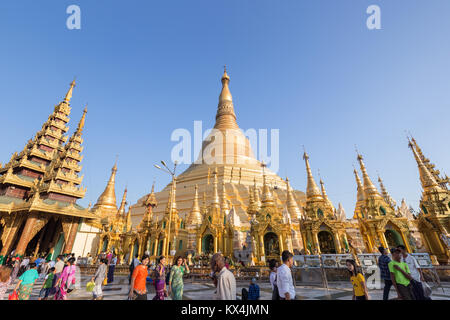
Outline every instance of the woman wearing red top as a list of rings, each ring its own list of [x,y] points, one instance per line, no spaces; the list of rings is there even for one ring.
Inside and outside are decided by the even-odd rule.
[[[144,255],[141,260],[141,264],[137,266],[134,270],[131,278],[131,282],[129,296],[130,299],[139,300],[147,300],[147,292],[146,281],[148,274],[148,269],[149,257],[148,255]]]

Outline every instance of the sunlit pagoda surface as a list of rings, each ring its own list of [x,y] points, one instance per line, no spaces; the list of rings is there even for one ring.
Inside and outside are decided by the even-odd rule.
[[[211,139],[211,135],[204,140],[199,158],[182,173],[177,178],[176,205],[180,218],[185,219],[192,208],[195,194],[195,186],[198,185],[198,192],[201,197],[206,193],[207,203],[211,202],[213,189],[212,185],[213,173],[216,169],[219,187],[225,185],[226,197],[241,220],[243,230],[250,227],[249,216],[246,211],[249,203],[249,188],[253,188],[255,181],[258,192],[262,193],[263,180],[262,163],[255,158],[249,142],[237,124],[232,97],[229,88],[230,79],[225,70],[222,79],[222,90],[220,94],[214,129],[218,130],[224,134],[224,139]],[[286,190],[286,181],[266,167],[265,172],[268,185],[272,188],[277,206],[281,208],[286,206],[287,195]],[[171,183],[160,192],[156,193],[156,200],[161,205],[153,209],[153,218],[159,220],[163,216],[171,187]],[[133,225],[136,226],[143,218],[145,211],[144,203],[149,195],[144,195],[137,203],[131,206]],[[300,208],[306,199],[303,192],[294,190],[294,196],[297,203]],[[212,155],[217,161],[213,164],[210,157],[205,157],[201,162],[201,155]],[[298,221],[298,217],[292,217],[293,222]]]

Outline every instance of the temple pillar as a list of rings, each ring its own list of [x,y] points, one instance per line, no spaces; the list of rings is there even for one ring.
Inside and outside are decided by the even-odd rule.
[[[7,227],[6,225],[1,236],[1,238],[3,245],[0,255],[1,256],[5,257],[10,252],[12,248],[11,247],[13,242],[17,235],[16,234],[18,231],[23,220],[23,217],[19,216],[18,214],[14,214],[14,217],[11,217],[10,223],[8,223]]]
[[[265,252],[263,236],[262,234],[259,234],[259,238],[260,252],[260,260],[262,260],[262,257],[265,256]]]
[[[27,246],[30,240],[31,240],[30,237],[32,233],[33,227],[37,220],[36,216],[34,214],[30,214],[27,219],[18,243],[15,253],[20,256],[24,255]]]
[[[307,241],[307,237],[306,233],[302,232],[301,234],[302,236],[302,240],[305,253],[306,255],[306,250],[308,250]]]
[[[341,247],[339,237],[336,231],[335,233],[334,231],[333,236],[336,249],[336,254],[340,254],[341,252]]]
[[[400,234],[403,242],[406,248],[407,252],[412,253],[409,243],[409,242],[406,237],[404,231],[400,231]]]
[[[44,235],[47,229],[47,224],[42,230],[34,252],[33,257],[36,257],[38,254],[40,247],[42,240],[43,242]]]
[[[163,243],[162,254],[163,256],[167,256],[167,236],[164,236]]]
[[[72,253],[73,246],[78,229],[79,223],[79,218],[77,218],[75,217],[73,222],[71,225],[70,231],[68,237],[67,236],[67,241],[64,248],[63,254],[68,254]]]
[[[279,240],[280,256],[281,254],[285,249],[284,243],[284,239],[282,234],[279,235]]]
[[[218,237],[217,233],[214,237],[214,253],[217,253],[218,251]]]
[[[198,254],[201,254],[202,250],[202,241],[201,236],[197,236],[197,245],[196,243],[197,248],[196,249],[198,250],[196,250]]]
[[[316,254],[321,254],[320,245],[318,238],[318,232],[316,231],[314,231],[313,234],[315,246],[317,251]]]
[[[378,237],[383,247],[389,250],[388,244],[384,234],[382,231],[377,231]]]
[[[157,256],[157,252],[159,244],[159,241],[157,237],[154,241],[153,254],[153,256],[157,257],[155,256]]]

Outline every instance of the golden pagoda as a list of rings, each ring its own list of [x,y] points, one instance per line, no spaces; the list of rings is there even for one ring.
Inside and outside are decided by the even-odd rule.
[[[258,196],[264,184],[261,173],[261,164],[255,157],[251,148],[249,141],[237,124],[233,100],[229,87],[230,78],[225,70],[221,79],[222,87],[217,108],[215,125],[209,136],[203,142],[200,154],[195,162],[176,178],[177,191],[176,196],[176,212],[172,228],[179,228],[170,232],[170,237],[171,247],[177,254],[189,252],[204,253],[215,248],[230,255],[234,252],[248,246],[246,239],[250,232],[251,225],[248,212],[251,197]],[[168,210],[163,207],[155,207],[153,211],[153,228],[157,227],[161,234],[151,233],[156,238],[143,246],[156,255],[163,253],[158,247],[164,248],[164,238],[168,233],[162,232],[161,228],[165,220],[167,225]],[[276,204],[282,208],[287,202],[286,182],[266,167],[265,172],[266,185],[270,183],[272,187]],[[147,194],[130,207],[133,225],[138,226],[146,215],[146,204]],[[154,195],[158,203],[171,203],[171,182],[162,190]],[[304,194],[299,191],[291,191],[293,201],[300,203],[304,198]],[[199,195],[204,195],[204,206],[199,208]],[[299,239],[300,233],[296,225],[296,243],[303,243]],[[298,217],[290,217],[293,224],[298,223]],[[219,198],[219,185],[223,189],[222,194]],[[176,234],[176,240],[171,236]]]
[[[448,177],[444,178],[439,177],[439,171],[435,170],[433,165],[423,155],[415,140],[411,139],[408,144],[412,151],[418,166],[421,184],[423,189],[420,204],[420,211],[416,222],[428,252],[441,264],[448,264],[450,261],[450,192],[447,187],[448,181]]]
[[[56,106],[40,130],[26,145],[20,153],[14,153],[8,163],[4,166],[0,166],[0,219],[1,245],[0,260],[13,250],[16,255],[29,255],[71,253],[78,227],[83,218],[88,219],[95,218],[92,214],[77,204],[77,200],[84,197],[86,189],[81,186],[83,176],[79,175],[81,168],[82,136],[87,110],[86,107],[76,129],[68,140],[67,136],[69,117],[71,110],[70,102],[75,84],[73,80],[69,89],[63,100]]]
[[[387,192],[380,178],[382,189],[382,195],[372,182],[367,172],[362,156],[358,153],[357,157],[360,167],[363,179],[362,183],[356,170],[354,170],[357,186],[357,200],[355,210],[354,218],[358,220],[360,230],[367,252],[378,253],[378,247],[391,248],[401,244],[405,246],[410,253],[411,251],[411,241],[410,225],[407,217],[399,216],[396,211],[395,204]]]
[[[323,180],[320,179],[321,190],[320,191],[313,177],[309,162],[309,156],[305,151],[303,157],[305,162],[307,177],[306,204],[304,208],[305,215],[300,224],[302,232],[302,236],[304,243],[305,252],[309,254],[337,254],[349,251],[348,239],[346,228],[351,227],[346,220],[342,205],[338,213],[329,199],[326,192]]]

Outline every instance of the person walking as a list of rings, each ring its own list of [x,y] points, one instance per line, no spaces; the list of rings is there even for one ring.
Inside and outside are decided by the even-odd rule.
[[[180,256],[178,256],[175,261],[174,265],[172,267],[170,272],[169,283],[169,289],[168,294],[171,296],[172,300],[182,300],[184,286],[183,279],[184,274],[189,273],[190,271],[185,259]]]
[[[14,290],[15,291],[17,291],[19,300],[29,300],[34,285],[36,281],[39,277],[35,263],[31,263],[30,265],[29,263],[29,269],[22,274],[19,278],[19,280]]]
[[[148,274],[149,255],[144,255],[141,260],[141,264],[137,266],[134,270],[131,278],[131,282],[129,294],[129,300],[147,300],[147,290],[146,281]]]
[[[107,282],[108,284],[113,282],[114,280],[114,273],[117,262],[117,256],[115,255],[113,255],[110,260],[109,263],[108,267],[108,271]]]
[[[0,265],[0,300],[5,300],[6,295],[6,291],[8,290],[10,284],[12,283],[11,278],[12,269],[6,266],[2,265],[1,267]]]
[[[20,261],[17,257],[17,260],[16,258],[12,267],[11,278],[11,283],[13,283],[16,279],[17,278],[20,267]]]
[[[167,296],[166,283],[166,275],[165,262],[165,258],[164,256],[160,256],[158,260],[157,265],[155,269],[154,283],[156,294],[153,300],[165,300],[163,299]]]
[[[411,278],[411,286],[412,290],[415,300],[430,300],[426,298],[425,299],[423,285],[424,279],[423,274],[416,259],[412,255],[408,253],[404,245],[400,245],[396,247],[401,251],[401,261],[407,264],[410,271]]]
[[[252,280],[251,280],[248,292],[248,300],[259,300],[260,296],[260,289],[256,282],[256,278],[252,278]]]
[[[56,282],[60,277],[65,265],[63,259],[64,258],[60,255],[56,257],[56,263],[54,264],[55,270],[55,277],[54,279],[56,285]],[[56,286],[55,284],[54,286]]]
[[[103,298],[102,286],[105,278],[106,278],[107,274],[107,261],[105,258],[101,258],[103,259],[100,259],[100,264],[97,269],[95,275],[91,278],[91,282],[95,282],[95,286],[93,292],[93,300],[102,300]]]
[[[269,278],[272,290],[272,300],[279,300],[280,298],[277,285],[277,262],[275,259],[271,259],[269,262],[270,275]]]
[[[293,282],[292,274],[290,269],[293,265],[293,254],[286,250],[282,252],[282,260],[283,264],[277,269],[277,283],[280,299],[281,300],[295,300],[295,296],[296,294]]]
[[[27,269],[30,262],[30,261],[29,257],[25,257],[20,264],[20,266],[18,276],[21,276]]]
[[[346,261],[346,265],[348,270],[350,274],[350,280],[352,284],[353,288],[353,295],[352,300],[369,300],[369,295],[364,276],[360,271],[359,273],[359,269],[356,264],[355,260],[351,259],[347,259]]]
[[[138,259],[138,254],[136,254],[131,263],[129,267],[130,274],[129,275],[129,284],[131,284],[131,277],[135,268],[140,264],[139,260]]]
[[[389,293],[391,288],[393,284],[392,284],[390,272],[388,266],[388,265],[391,261],[391,259],[388,255],[388,250],[383,247],[378,247],[379,251],[381,255],[378,259],[378,266],[380,270],[380,276],[384,283],[383,296],[383,300],[388,300],[389,298]]]
[[[39,295],[39,299],[37,300],[47,300],[48,296],[52,293],[53,285],[53,279],[55,275],[55,268],[53,267],[49,269],[48,273],[45,277],[45,281],[44,281],[41,289]]]
[[[70,257],[67,262],[68,264],[64,268],[62,272],[55,285],[56,289],[55,300],[67,300],[67,294],[71,291],[71,287],[75,284],[76,277],[75,279],[76,268],[75,263],[75,257]],[[55,268],[55,274],[56,272],[56,266]]]
[[[401,249],[395,248],[392,252],[392,256],[393,260],[388,265],[391,277],[391,280],[397,292],[399,300],[414,300],[411,287],[411,279],[412,279],[409,268],[407,263],[401,261]]]
[[[225,263],[223,255],[219,253],[215,253],[211,258],[210,265],[212,271],[215,287],[216,285],[215,300],[236,300],[236,281],[234,276],[232,272],[225,267]]]

